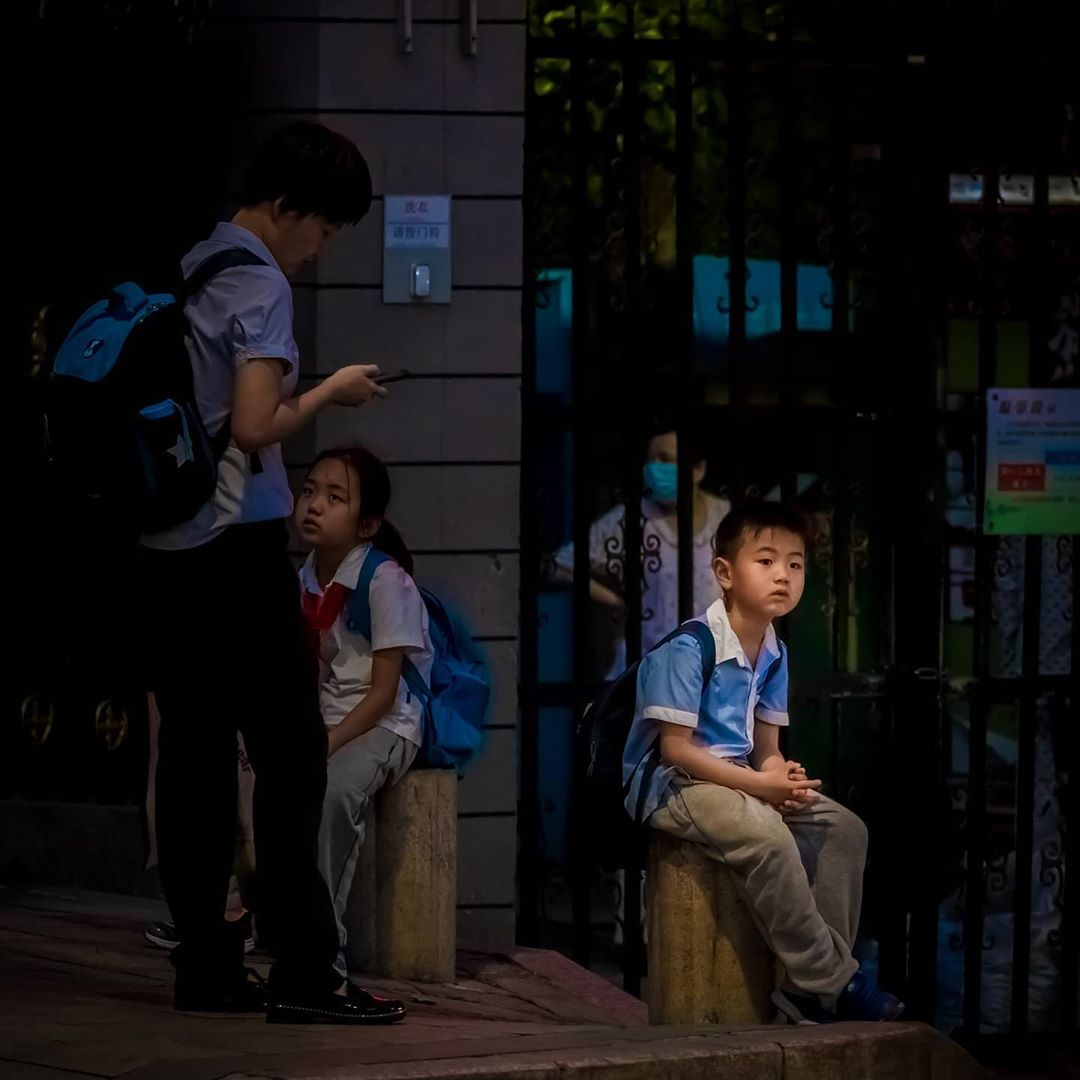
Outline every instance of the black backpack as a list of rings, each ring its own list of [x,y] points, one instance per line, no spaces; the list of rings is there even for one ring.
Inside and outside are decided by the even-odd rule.
[[[594,847],[601,852],[601,863],[607,868],[623,867],[640,843],[640,830],[635,827],[640,814],[632,817],[623,804],[631,783],[623,781],[623,757],[636,709],[638,661],[617,677],[587,708],[582,718],[580,730],[589,730],[589,757],[585,789],[586,813],[577,819],[589,822],[594,834]],[[716,666],[716,649],[713,634],[707,623],[691,619],[676,629],[649,651],[653,652],[679,636],[690,636],[699,643],[702,654],[703,693]],[[661,766],[658,755],[647,755],[638,766],[652,772]],[[642,791],[647,790],[649,776],[642,780]]]
[[[209,257],[174,293],[147,293],[132,281],[119,285],[78,319],[44,373],[43,429],[47,467],[61,489],[76,497],[97,528],[126,539],[161,531],[191,519],[215,492],[219,462],[232,436],[229,418],[215,435],[208,435],[196,404],[192,368],[184,339],[190,331],[183,312],[184,302],[227,268],[267,264],[251,252],[236,247]]]

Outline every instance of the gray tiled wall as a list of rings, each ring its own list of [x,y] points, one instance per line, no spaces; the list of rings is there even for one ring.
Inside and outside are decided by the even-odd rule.
[[[459,833],[459,931],[463,941],[488,948],[511,945],[514,925],[518,750],[517,685],[522,227],[521,222],[525,68],[524,0],[480,0],[480,55],[470,58],[461,52],[458,0],[414,0],[414,47],[409,57],[397,50],[394,0],[227,0],[220,7],[245,22],[253,112],[238,143],[241,161],[264,131],[298,115],[314,115],[356,140],[371,164],[377,200],[362,225],[342,233],[310,279],[295,289],[298,333],[307,377],[325,374],[346,363],[375,361],[387,369],[405,367],[423,378],[394,386],[391,399],[360,411],[328,411],[311,432],[286,447],[295,480],[318,448],[362,440],[390,463],[395,492],[390,514],[416,554],[417,578],[462,610],[489,656],[495,681],[495,701],[485,750],[461,786]],[[381,301],[381,223],[383,194],[444,193],[454,194],[454,299],[449,307],[384,306]]]

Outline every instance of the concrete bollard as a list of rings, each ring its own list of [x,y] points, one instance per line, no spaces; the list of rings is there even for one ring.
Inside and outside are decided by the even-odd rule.
[[[647,992],[650,1024],[695,1024],[768,1023],[776,1012],[769,999],[773,988],[775,962],[753,922],[749,909],[725,866],[705,853],[701,846],[657,832],[651,838],[647,877],[648,957]]]
[[[399,784],[382,791],[376,801],[375,892],[374,970],[387,977],[449,983],[455,976],[457,871],[456,862],[458,777],[453,770],[410,770]]]

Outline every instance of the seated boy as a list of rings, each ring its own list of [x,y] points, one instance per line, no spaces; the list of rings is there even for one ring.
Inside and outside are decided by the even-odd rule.
[[[691,635],[679,635],[645,656],[638,673],[636,711],[623,762],[627,810],[639,821],[700,845],[735,874],[765,941],[786,970],[785,984],[774,995],[775,1004],[792,1020],[825,1022],[836,1019],[891,1020],[902,1014],[902,1003],[868,983],[852,954],[860,912],[867,832],[859,817],[816,792],[821,781],[808,779],[800,764],[785,759],[778,747],[779,727],[787,725],[787,649],[778,641],[771,622],[796,608],[804,588],[807,528],[800,515],[778,504],[758,502],[738,508],[719,525],[714,540],[714,571],[724,594],[699,619],[709,625],[716,643],[716,665],[707,687],[703,685],[701,646]]]

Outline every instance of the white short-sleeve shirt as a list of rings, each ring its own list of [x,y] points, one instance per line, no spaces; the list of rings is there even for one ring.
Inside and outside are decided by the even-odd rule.
[[[320,639],[320,704],[324,723],[335,727],[360,703],[371,689],[373,653],[380,650],[401,647],[429,685],[433,658],[426,607],[412,578],[394,562],[386,561],[376,569],[370,584],[371,641],[348,628],[346,612],[342,612]],[[421,745],[421,705],[401,679],[395,703],[377,725],[394,732],[417,746]],[[341,563],[332,581],[355,590],[364,561],[371,549],[368,543],[352,550]],[[323,591],[316,578],[314,558],[311,554],[300,570],[301,588],[320,597]]]
[[[679,624],[678,601],[678,527],[665,510],[649,499],[642,502],[642,616],[641,639],[642,654],[646,653]],[[712,539],[719,524],[731,509],[729,501],[704,492],[706,511],[705,523],[693,538],[693,597],[696,610],[703,610],[722,595],[713,571]],[[589,561],[592,574],[600,579],[621,577],[625,562],[624,506],[620,503],[592,524],[589,531]],[[627,666],[625,637],[620,636],[608,678],[617,677]],[[555,553],[556,565],[567,572],[573,573],[574,555],[573,543],[567,543]]]
[[[212,256],[227,249],[240,247],[260,257],[267,265],[239,266],[221,272],[187,303],[184,310],[191,330],[185,342],[192,362],[196,402],[208,432],[217,432],[233,408],[236,371],[253,358],[279,359],[284,369],[280,400],[294,396],[298,375],[299,351],[293,335],[293,300],[291,287],[268,248],[250,230],[224,221],[216,226],[210,238],[196,245],[180,262],[185,278]],[[162,550],[190,549],[207,543],[231,525],[284,519],[292,512],[292,498],[279,444],[268,447],[258,453],[259,471],[253,469],[251,457],[230,444],[219,462],[217,491],[194,518],[167,531],[142,537],[143,545]]]

